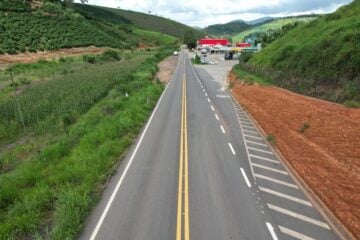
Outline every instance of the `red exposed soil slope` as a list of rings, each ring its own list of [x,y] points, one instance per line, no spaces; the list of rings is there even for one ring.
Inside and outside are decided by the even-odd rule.
[[[230,75],[230,79],[234,84],[232,91],[233,95],[256,120],[267,134],[274,134],[276,141],[276,146],[288,162],[298,174],[343,224],[354,234],[356,238],[360,240],[360,109],[350,109],[340,105],[296,94],[280,88],[245,84]],[[300,130],[306,124],[310,125],[302,134]]]

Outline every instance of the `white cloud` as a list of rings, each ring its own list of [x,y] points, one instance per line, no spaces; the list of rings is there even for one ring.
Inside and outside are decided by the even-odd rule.
[[[163,0],[134,0],[130,1],[124,0],[89,0],[89,4],[93,4],[103,6],[126,9],[143,12],[149,12],[181,22],[191,26],[197,26],[204,27],[211,24],[224,23],[237,19],[250,20],[266,16],[278,16],[297,15],[307,13],[326,13],[334,11],[340,6],[351,2],[351,0],[262,0],[225,0],[221,1],[215,0],[181,1]]]

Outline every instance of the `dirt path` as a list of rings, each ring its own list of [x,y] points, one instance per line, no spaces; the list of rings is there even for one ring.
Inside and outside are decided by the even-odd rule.
[[[28,63],[35,62],[41,59],[52,59],[64,56],[74,56],[83,54],[88,53],[92,53],[96,54],[101,53],[108,49],[109,48],[100,48],[92,46],[90,47],[73,48],[67,49],[62,49],[55,51],[46,51],[34,53],[22,53],[14,55],[10,55],[6,54],[4,55],[0,55],[0,68],[10,64],[19,63]]]
[[[156,75],[157,78],[162,82],[169,82],[176,68],[178,61],[178,56],[170,56],[158,64],[159,71],[158,72]]]
[[[230,74],[230,80],[235,83],[232,92],[235,97],[256,120],[267,134],[274,134],[276,141],[276,146],[290,164],[306,183],[353,234],[360,240],[360,109],[349,109],[340,105],[300,95],[278,88],[243,84],[238,80],[234,80],[234,76]]]

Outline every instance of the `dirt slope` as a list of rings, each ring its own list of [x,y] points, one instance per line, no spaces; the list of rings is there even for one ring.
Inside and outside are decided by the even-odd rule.
[[[267,134],[274,134],[276,141],[276,146],[286,159],[309,186],[328,207],[359,240],[360,238],[360,109],[347,109],[340,105],[300,95],[275,87],[242,84],[239,80],[234,80],[234,76],[230,75],[230,80],[235,83],[232,91],[234,96],[257,121]],[[305,124],[309,126],[302,134],[300,130]]]
[[[17,63],[28,63],[35,62],[41,59],[51,59],[60,57],[71,56],[79,55],[83,54],[90,53],[96,54],[104,52],[104,51],[109,48],[101,48],[92,46],[90,47],[72,48],[66,49],[62,49],[54,51],[46,51],[34,53],[22,53],[14,55],[4,54],[5,55],[0,55],[0,67],[4,67],[5,65]]]

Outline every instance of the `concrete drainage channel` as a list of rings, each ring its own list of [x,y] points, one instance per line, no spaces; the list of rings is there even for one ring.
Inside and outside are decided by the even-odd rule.
[[[321,239],[333,240],[334,239],[340,239],[335,233],[324,218],[304,194],[302,189],[288,172],[286,168],[277,155],[264,139],[263,136],[250,119],[240,105],[231,98],[236,113],[243,136],[248,157],[254,180],[254,184],[259,190],[265,203],[275,222],[280,233],[278,239],[300,239],[304,240]]]

